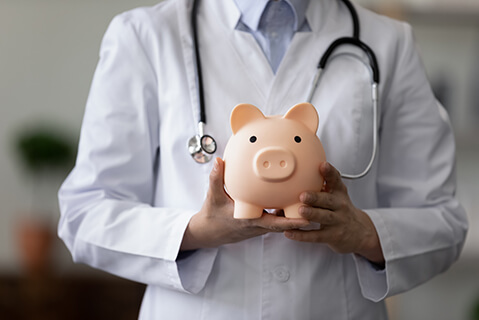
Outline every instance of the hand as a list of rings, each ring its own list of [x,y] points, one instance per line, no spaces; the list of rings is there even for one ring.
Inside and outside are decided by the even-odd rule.
[[[339,253],[356,253],[377,264],[384,264],[384,258],[380,244],[378,235],[374,225],[367,214],[353,205],[348,194],[347,189],[341,179],[340,173],[329,163],[324,162],[319,166],[320,174],[325,178],[325,184],[321,192],[305,192],[300,195],[300,199],[304,206],[300,207],[299,212],[301,216],[310,221],[320,223],[320,230],[289,230],[285,232],[285,236],[293,240],[309,242],[326,243],[335,251]]]
[[[264,212],[261,218],[255,219],[233,219],[234,202],[226,193],[224,189],[224,163],[220,158],[216,158],[213,170],[210,175],[210,183],[208,192],[206,198],[200,211],[191,218],[184,235],[181,250],[190,250],[211,247],[217,247],[224,244],[237,242],[271,232],[283,232],[287,230],[300,228],[309,225],[309,221],[305,219],[290,219],[273,214]]]

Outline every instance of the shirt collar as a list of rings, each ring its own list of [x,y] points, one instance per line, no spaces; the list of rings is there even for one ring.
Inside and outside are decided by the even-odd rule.
[[[266,6],[269,0],[234,0],[241,14],[240,20],[253,31],[257,31],[261,17]],[[308,6],[310,0],[285,0],[293,9],[295,17],[294,31],[298,31],[303,25],[305,21],[305,13]]]

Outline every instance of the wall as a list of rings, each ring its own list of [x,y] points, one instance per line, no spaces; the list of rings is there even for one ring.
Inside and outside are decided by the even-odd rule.
[[[0,206],[0,270],[15,270],[18,266],[18,260],[15,252],[14,227],[20,217],[30,209],[32,196],[30,183],[12,153],[12,141],[18,131],[40,122],[56,125],[76,139],[78,135],[86,99],[93,72],[97,62],[100,42],[109,22],[115,14],[134,7],[156,3],[156,0],[83,0],[79,1],[67,0],[0,0]],[[41,205],[51,209],[50,220],[53,224],[59,215],[56,208],[55,191],[57,184],[43,191],[49,195],[49,202]]]

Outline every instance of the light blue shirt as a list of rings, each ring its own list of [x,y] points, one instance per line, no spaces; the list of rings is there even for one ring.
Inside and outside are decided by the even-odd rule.
[[[304,15],[310,0],[279,0],[275,1],[261,0],[234,0],[241,13],[241,17],[236,29],[251,33],[261,47],[271,66],[272,70],[276,73],[278,67],[293,37],[295,32],[311,31]]]

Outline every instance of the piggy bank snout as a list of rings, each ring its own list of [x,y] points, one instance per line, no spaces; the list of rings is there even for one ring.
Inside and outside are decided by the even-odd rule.
[[[262,179],[268,181],[280,181],[288,179],[294,172],[296,164],[295,158],[292,152],[284,148],[278,147],[268,147],[258,151],[255,157],[253,165],[255,174]]]

